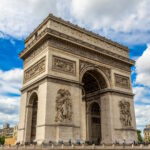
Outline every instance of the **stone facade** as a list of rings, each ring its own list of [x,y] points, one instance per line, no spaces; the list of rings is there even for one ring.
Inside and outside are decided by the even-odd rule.
[[[144,141],[146,142],[150,142],[150,125],[146,125],[146,127],[144,129]]]
[[[100,143],[107,143],[121,142],[125,139],[128,142],[132,142],[137,140],[134,106],[131,82],[131,67],[135,62],[129,59],[129,50],[125,47],[117,43],[113,42],[70,23],[55,17],[53,15],[49,15],[44,21],[25,41],[26,48],[20,53],[20,58],[22,58],[24,62],[24,80],[22,89],[20,111],[18,139],[21,143],[30,142],[35,140],[39,143],[46,141],[53,141],[57,142],[60,140],[67,142],[71,139],[73,141],[79,140],[86,141],[90,141]]]

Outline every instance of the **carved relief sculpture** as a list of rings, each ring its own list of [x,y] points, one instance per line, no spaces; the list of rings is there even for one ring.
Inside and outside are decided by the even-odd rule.
[[[115,85],[118,87],[129,89],[130,89],[130,81],[129,77],[124,76],[116,74],[115,75]]]
[[[43,57],[43,58],[33,65],[26,70],[24,72],[24,83],[25,83],[30,80],[34,77],[35,77],[44,72],[45,70],[45,57]]]
[[[123,127],[131,127],[132,125],[132,118],[130,108],[130,103],[126,101],[122,100],[124,101],[120,101],[119,103],[120,111],[120,120]]]
[[[54,71],[66,73],[72,75],[76,75],[76,62],[74,61],[69,60],[55,56],[53,56],[53,62],[52,66],[53,64],[52,68]]]
[[[72,106],[71,99],[71,95],[69,91],[64,89],[60,89],[59,91],[58,89],[56,100],[56,114],[55,121],[57,122],[61,121],[59,122],[64,122],[62,121],[67,120],[71,121],[72,119]]]

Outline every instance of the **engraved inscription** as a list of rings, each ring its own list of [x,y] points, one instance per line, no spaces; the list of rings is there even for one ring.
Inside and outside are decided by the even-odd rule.
[[[115,74],[115,86],[118,87],[129,89],[130,89],[130,81],[129,77],[124,76],[117,74]]]
[[[120,112],[120,120],[123,127],[131,127],[132,118],[130,108],[130,103],[124,100],[123,100],[119,102]]]
[[[77,62],[73,61],[63,58],[57,56],[53,56],[53,60],[52,69],[55,71],[65,73],[70,75],[74,75],[75,77],[76,73],[76,63]]]
[[[30,80],[34,77],[35,77],[44,72],[46,67],[45,66],[45,59],[46,59],[44,56],[43,58],[33,65],[26,70],[24,72],[24,83],[25,83]]]

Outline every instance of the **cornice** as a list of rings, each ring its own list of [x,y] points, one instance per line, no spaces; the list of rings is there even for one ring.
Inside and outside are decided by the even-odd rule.
[[[85,96],[85,98],[89,98],[93,96],[95,96],[101,94],[102,95],[108,93],[116,94],[125,95],[130,97],[134,97],[134,94],[131,92],[127,92],[119,90],[108,88],[104,88],[106,89],[101,89],[98,91],[91,93],[89,93],[89,94]]]
[[[83,85],[84,84],[77,81],[67,79],[59,77],[57,77],[50,75],[47,74],[42,77],[23,87],[21,90],[21,92],[25,92],[24,91],[33,87],[34,88],[38,86],[36,85],[39,85],[42,81],[46,80],[45,81],[57,82],[61,83],[61,81],[64,85],[64,83],[68,84],[72,84],[79,87],[80,89]],[[119,90],[108,88],[104,89],[102,89],[97,93],[101,94],[110,93],[114,94],[118,94],[125,95],[130,97],[134,97],[134,94],[130,92],[127,92]]]
[[[33,47],[40,43],[41,40],[44,40],[44,38],[52,37],[56,37],[63,40],[76,44],[87,49],[89,49],[93,51],[97,52],[103,55],[116,59],[126,63],[132,66],[136,65],[135,64],[135,61],[132,60],[123,56],[117,54],[101,48],[88,43],[78,39],[72,37],[65,34],[59,32],[55,30],[48,28],[46,28],[31,44],[20,53],[20,58],[24,58],[29,52],[30,54],[31,49],[33,49]]]
[[[31,33],[25,40],[25,42],[28,42],[31,38],[31,37],[35,35],[35,34],[39,29],[43,27],[44,23],[45,24],[50,20],[52,20],[61,23],[59,24],[63,24],[69,27],[84,33],[85,34],[86,34],[93,37],[97,38],[102,41],[117,47],[125,51],[129,52],[129,51],[128,47],[122,45],[118,43],[104,37],[91,31],[88,31],[87,29],[79,27],[80,26],[75,25],[68,21],[66,21],[53,15],[54,14],[49,14],[47,18]]]
[[[35,87],[33,88],[37,87],[37,84],[38,86],[41,82],[46,81],[61,82],[68,84],[73,84],[77,86],[81,87],[83,84],[77,81],[72,80],[60,77],[57,77],[47,74],[45,75],[44,75],[41,77],[37,79],[26,85],[22,87],[20,91],[23,92],[27,89],[30,89],[31,87]]]
[[[114,89],[110,89],[106,88],[107,89],[102,89],[100,92],[100,94],[109,93],[107,92],[115,94],[127,95],[133,97],[134,97],[134,94],[131,92],[127,92],[119,90]]]

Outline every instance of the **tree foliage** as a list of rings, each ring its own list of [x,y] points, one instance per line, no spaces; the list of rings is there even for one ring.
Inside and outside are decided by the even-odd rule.
[[[137,130],[138,142],[143,142],[143,139],[141,135],[141,130]]]
[[[3,145],[5,144],[5,137],[3,136],[1,137],[0,138],[0,144]]]

